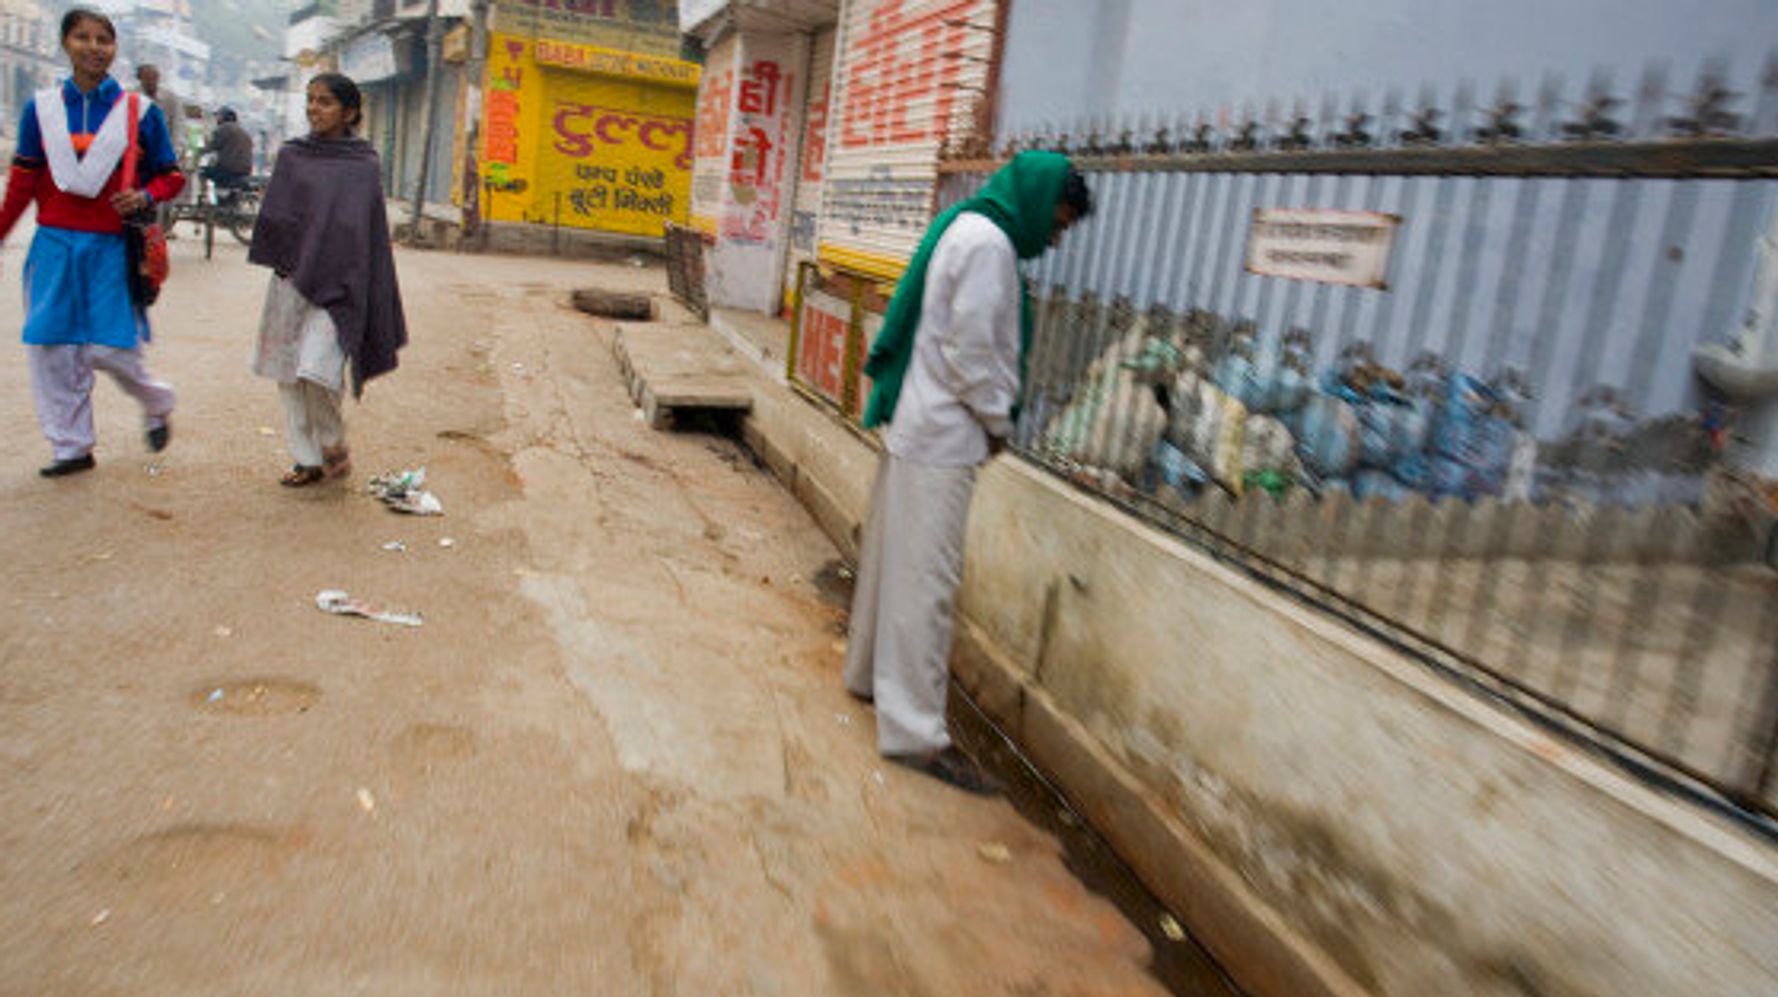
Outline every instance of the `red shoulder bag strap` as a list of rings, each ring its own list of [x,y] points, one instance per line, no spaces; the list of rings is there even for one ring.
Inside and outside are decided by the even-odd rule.
[[[127,143],[122,162],[121,190],[133,190],[136,186],[139,149],[139,97],[135,94],[128,94],[125,110],[128,115],[127,126]]]

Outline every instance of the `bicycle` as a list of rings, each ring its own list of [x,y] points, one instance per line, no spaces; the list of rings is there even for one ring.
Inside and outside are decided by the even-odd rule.
[[[221,225],[242,245],[250,245],[266,180],[261,177],[248,177],[234,185],[219,187],[212,179],[204,178],[199,207],[201,214],[200,220],[204,227],[205,259],[212,258],[216,228]]]

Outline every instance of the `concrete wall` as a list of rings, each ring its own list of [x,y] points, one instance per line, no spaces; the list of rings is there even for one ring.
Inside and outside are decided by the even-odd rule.
[[[1742,74],[1757,67],[1778,36],[1778,5],[1768,0],[1703,0],[1693,5],[1660,0],[1494,0],[1369,0],[1361,4],[1330,4],[1313,0],[1246,0],[1238,5],[1207,0],[1108,0],[1090,5],[1062,0],[1016,0],[1012,7],[1000,104],[1001,126],[1013,131],[1098,113],[1197,110],[1245,100],[1286,99],[1431,83],[1447,93],[1458,80],[1473,79],[1489,87],[1501,75],[1536,77],[1555,69],[1576,80],[1598,65],[1636,74],[1648,60],[1666,60],[1678,89],[1688,89],[1702,60],[1725,55]]]
[[[1362,992],[1398,994],[1750,994],[1778,992],[1778,854],[1661,799],[1408,662],[1029,466],[1003,462],[984,475],[974,514],[962,610],[994,655],[975,670],[984,682],[1023,688],[1017,705],[994,695],[1018,729],[1038,710],[1059,715],[1133,780],[1141,799],[1180,827],[1296,940]],[[1150,866],[1150,878],[1175,877],[1172,892],[1189,906],[1203,872]],[[1082,748],[1054,742],[1033,748],[1064,759]],[[1094,809],[1114,818],[1119,803],[1107,798]]]
[[[1252,992],[1265,997],[1374,993],[1404,995],[1760,995],[1778,992],[1778,849],[1643,786],[1392,653],[1019,461],[1000,461],[983,473],[974,506],[955,669],[961,679]],[[746,437],[849,554],[866,511],[876,456],[864,440],[785,389],[761,382]]]

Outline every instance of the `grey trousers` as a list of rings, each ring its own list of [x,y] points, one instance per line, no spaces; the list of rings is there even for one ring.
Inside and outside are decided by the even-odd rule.
[[[34,398],[41,428],[57,460],[75,459],[90,454],[96,442],[92,405],[95,369],[107,372],[119,387],[143,406],[145,426],[152,429],[163,425],[175,406],[175,395],[171,386],[152,377],[145,368],[141,349],[125,349],[93,344],[28,346]]]
[[[968,512],[975,481],[975,467],[932,467],[890,455],[880,465],[863,542],[850,621],[844,680],[850,691],[875,698],[879,751],[886,755],[924,755],[950,746],[945,715],[955,596],[962,577]]]

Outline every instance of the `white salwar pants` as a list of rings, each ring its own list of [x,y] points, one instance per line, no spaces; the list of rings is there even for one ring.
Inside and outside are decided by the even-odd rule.
[[[34,397],[40,426],[58,461],[88,456],[96,444],[92,403],[95,369],[108,373],[119,387],[142,405],[146,428],[153,429],[163,426],[176,405],[173,387],[152,377],[145,368],[141,349],[125,349],[95,344],[28,345]]]
[[[340,393],[308,379],[299,379],[293,382],[280,382],[279,392],[286,414],[287,445],[296,464],[305,467],[321,467],[325,462],[325,451],[338,447],[343,438],[343,418]]]
[[[346,356],[340,344],[336,327],[329,313],[306,300],[288,279],[273,276],[269,282],[252,369],[257,374],[277,381],[285,413],[287,445],[297,466],[320,467],[326,463],[327,451],[339,447],[343,440],[342,398],[345,385]]]
[[[879,468],[861,554],[850,621],[844,680],[852,693],[875,698],[879,751],[885,755],[927,755],[950,746],[945,716],[955,596],[962,577],[968,513],[975,480],[975,468],[931,466],[887,454]]]

